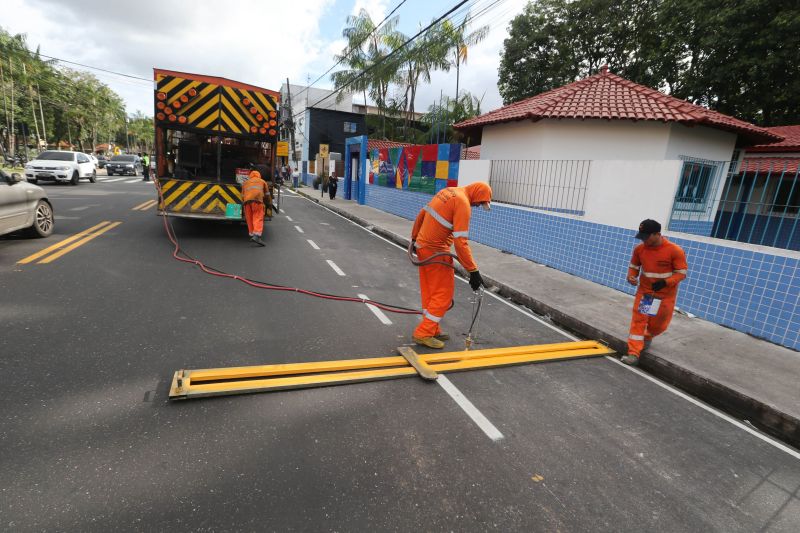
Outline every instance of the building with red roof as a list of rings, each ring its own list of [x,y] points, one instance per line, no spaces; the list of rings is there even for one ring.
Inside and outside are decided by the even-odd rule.
[[[736,146],[771,143],[784,140],[780,134],[668,95],[613,74],[605,66],[598,74],[506,106],[454,125],[457,130],[474,133],[481,129],[481,158],[486,159],[636,159],[659,160],[694,158],[717,161],[729,161]]]

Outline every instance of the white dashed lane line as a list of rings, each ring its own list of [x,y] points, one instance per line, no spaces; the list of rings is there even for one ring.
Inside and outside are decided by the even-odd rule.
[[[378,308],[371,304],[367,303],[365,305],[369,308],[372,313],[385,325],[392,325],[391,320]],[[358,294],[358,297],[366,300],[370,299],[366,295],[362,294]]]
[[[304,234],[304,230],[299,226],[294,226],[297,231],[302,234],[303,232]]]
[[[290,216],[286,216],[286,218],[289,222],[293,222],[293,220]]]
[[[126,183],[134,183],[142,181],[143,180],[137,179],[131,179],[133,180],[128,180],[124,182]]]
[[[320,250],[319,246],[312,240],[308,239],[307,241],[313,249],[318,250]]]
[[[344,276],[346,275],[334,262],[330,260],[326,260],[326,261],[333,270],[340,276]]]

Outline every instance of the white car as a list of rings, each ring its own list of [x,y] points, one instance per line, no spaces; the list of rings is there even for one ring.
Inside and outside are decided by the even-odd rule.
[[[46,237],[53,233],[54,226],[54,218],[53,209],[45,191],[40,187],[25,182],[20,174],[8,174],[0,169],[0,235],[27,228],[29,235],[37,237]]]
[[[69,182],[73,185],[78,185],[80,179],[88,178],[93,184],[96,180],[96,171],[95,164],[88,155],[81,152],[69,151],[44,151],[25,166],[25,175],[28,182],[36,183],[40,180],[48,180]]]
[[[87,154],[93,163],[96,169],[98,168],[99,164],[98,158],[95,155],[91,154]]]

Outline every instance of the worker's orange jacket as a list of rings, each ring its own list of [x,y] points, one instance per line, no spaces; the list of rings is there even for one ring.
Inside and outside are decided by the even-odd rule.
[[[490,202],[492,193],[490,186],[483,182],[478,182],[462,187],[449,187],[441,190],[433,198],[420,212],[416,218],[411,235],[418,248],[425,248],[437,251],[449,252],[452,244],[455,244],[455,249],[459,262],[470,272],[477,270],[468,242],[469,225],[471,214],[471,206],[486,202]]]
[[[269,193],[267,183],[261,178],[250,177],[242,184],[242,189],[243,203],[253,202],[264,203],[265,196],[269,197]]]
[[[666,287],[655,293],[656,297],[663,299],[674,297],[677,292],[678,283],[687,277],[688,268],[685,253],[681,247],[671,242],[666,238],[662,236],[662,244],[657,247],[648,247],[642,243],[634,249],[628,271],[628,277],[639,277],[639,292],[653,293],[652,285],[655,281],[662,280],[666,281]]]

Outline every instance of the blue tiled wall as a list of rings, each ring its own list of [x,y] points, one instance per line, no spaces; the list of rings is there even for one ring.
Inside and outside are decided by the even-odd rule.
[[[713,229],[714,221],[686,220],[672,220],[669,224],[669,230],[678,232],[687,233],[695,235],[708,236],[710,237]]]
[[[744,250],[723,244],[713,244],[681,238],[672,238],[686,251],[690,276],[681,284],[677,304],[682,309],[705,319],[796,349],[800,349],[800,260],[771,254]],[[632,230],[494,204],[490,213],[474,209],[470,232],[470,239],[631,294],[635,291],[625,280],[632,250],[637,243]],[[430,195],[367,185],[367,205],[411,220],[415,218],[420,208],[430,200]]]

